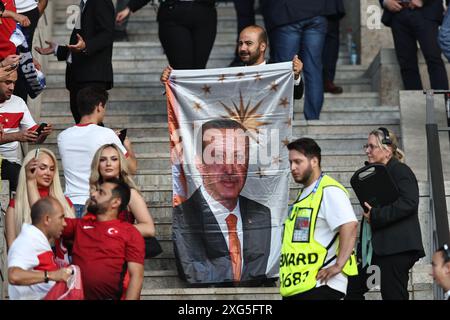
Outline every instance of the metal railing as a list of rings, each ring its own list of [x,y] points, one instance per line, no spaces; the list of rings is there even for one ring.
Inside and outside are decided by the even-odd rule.
[[[430,224],[430,236],[431,252],[433,253],[445,243],[449,243],[450,235],[447,210],[444,177],[442,164],[440,143],[439,138],[439,132],[443,132],[448,131],[450,140],[450,91],[437,91],[429,90],[425,92],[426,96],[426,126],[428,170],[429,192]],[[439,128],[436,120],[434,106],[434,95],[444,95],[447,114],[447,128]],[[433,289],[434,299],[442,300],[444,296],[443,290],[433,283]]]

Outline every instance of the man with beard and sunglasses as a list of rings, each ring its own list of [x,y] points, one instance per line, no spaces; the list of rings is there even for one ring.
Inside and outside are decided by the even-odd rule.
[[[117,179],[109,179],[102,183],[96,190],[92,192],[87,204],[87,214],[81,219],[72,219],[66,218],[67,225],[64,229],[62,236],[65,239],[73,239],[74,243],[72,256],[74,264],[78,265],[81,271],[85,297],[88,300],[117,300],[121,299],[132,300],[139,300],[143,282],[144,270],[144,259],[145,251],[143,238],[134,226],[128,223],[118,220],[118,215],[121,211],[126,210],[130,197],[130,189],[127,184]],[[127,289],[124,288],[124,279],[129,276],[129,282],[125,281]]]
[[[357,233],[357,221],[346,189],[338,182],[321,171],[321,149],[313,139],[307,138],[301,138],[288,144],[290,168],[293,179],[303,186],[285,222],[280,264],[280,292],[285,300],[335,300],[343,298],[346,293],[347,285],[347,276],[357,274],[356,259],[352,253],[354,248]]]

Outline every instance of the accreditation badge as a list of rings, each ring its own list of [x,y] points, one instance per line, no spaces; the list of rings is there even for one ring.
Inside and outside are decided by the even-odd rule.
[[[311,208],[298,208],[295,221],[292,242],[309,242],[310,234],[311,220],[313,209]]]

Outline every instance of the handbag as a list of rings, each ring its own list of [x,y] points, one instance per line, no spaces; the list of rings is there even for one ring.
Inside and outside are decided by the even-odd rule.
[[[157,256],[163,252],[162,248],[159,242],[156,237],[146,237],[145,239],[144,237],[145,243],[145,259],[152,258]]]

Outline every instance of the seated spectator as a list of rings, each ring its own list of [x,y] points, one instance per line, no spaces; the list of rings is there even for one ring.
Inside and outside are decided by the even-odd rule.
[[[52,127],[50,124],[46,126],[39,137],[35,131],[38,127],[31,114],[25,102],[20,98],[12,94],[14,89],[17,78],[17,71],[13,71],[5,80],[0,80],[0,119],[4,127],[4,134],[0,141],[0,153],[3,158],[1,169],[1,179],[10,181],[10,191],[15,191],[17,186],[17,181],[20,169],[21,157],[19,146],[19,142],[43,142],[46,137],[52,132]]]
[[[117,145],[113,144],[106,144],[98,149],[94,156],[91,167],[91,175],[89,181],[91,192],[95,191],[106,179],[116,178],[126,183],[130,188],[130,201],[128,207],[123,211],[119,213],[119,220],[128,222],[134,225],[143,237],[155,237],[155,228],[153,219],[147,207],[145,200],[138,190],[136,185],[130,176],[128,166],[125,158]]]
[[[86,201],[89,197],[89,179],[91,172],[91,164],[95,153],[99,148],[105,144],[116,144],[127,159],[129,169],[131,174],[135,173],[137,165],[136,159],[129,139],[125,137],[124,144],[122,144],[116,133],[111,129],[97,125],[104,120],[108,95],[107,91],[101,88],[93,87],[87,87],[80,90],[77,97],[77,102],[81,119],[80,123],[69,128],[60,133],[57,139],[59,152],[64,170],[65,182],[65,193],[70,199],[74,205],[77,218],[82,217]]]
[[[52,197],[47,197],[38,201],[31,207],[31,218],[32,224],[24,224],[19,235],[10,248],[8,255],[8,272],[9,288],[8,286],[9,299],[14,300],[22,299],[27,300],[38,300],[44,298],[56,282],[68,280],[72,272],[71,268],[58,268],[53,258],[53,253],[51,249],[49,241],[52,239],[59,238],[66,224],[64,218],[64,210],[59,201]]]
[[[448,245],[445,244],[433,254],[432,261],[432,275],[436,283],[444,289],[445,293],[445,299],[450,301],[450,250]]]
[[[125,294],[125,300],[136,300],[140,298],[144,273],[144,240],[138,231],[131,224],[118,220],[119,213],[126,209],[130,199],[130,189],[126,183],[116,179],[111,179],[105,181],[98,186],[98,190],[93,192],[88,203],[87,211],[96,216],[96,219],[89,219],[90,214],[81,219],[66,219],[67,225],[64,229],[62,236],[65,239],[74,239],[73,256],[73,263],[80,267],[86,300],[105,300],[109,299],[118,300]],[[129,276],[129,282],[125,293],[122,284],[127,272]]]
[[[40,199],[50,196],[58,200],[63,208],[65,216],[73,218],[75,217],[73,206],[69,199],[64,197],[60,182],[56,157],[50,150],[42,148],[38,150],[31,150],[24,159],[24,164],[20,171],[17,190],[15,198],[11,199],[6,214],[6,223],[5,227],[7,246],[10,247],[17,236],[21,231],[23,223],[31,224],[31,220],[30,207]]]

